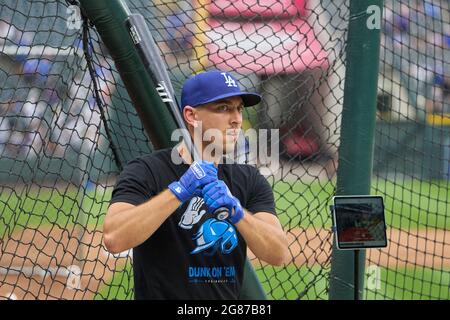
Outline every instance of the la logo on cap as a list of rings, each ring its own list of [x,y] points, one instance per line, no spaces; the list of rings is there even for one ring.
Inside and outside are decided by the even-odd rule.
[[[225,79],[225,83],[226,83],[228,87],[237,87],[237,85],[233,78],[231,76],[224,72],[220,73],[223,75]]]
[[[232,97],[240,96],[242,99],[245,107],[249,106],[253,106],[257,104],[261,101],[261,97],[258,93],[241,91],[239,81],[235,78],[229,72],[216,70],[211,70],[196,74],[186,80],[183,86],[181,94],[181,110],[186,106],[196,107],[202,105],[212,102]]]

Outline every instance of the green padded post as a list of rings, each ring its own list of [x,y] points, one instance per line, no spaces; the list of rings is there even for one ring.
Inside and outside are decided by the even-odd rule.
[[[344,101],[341,128],[341,137],[339,153],[339,165],[337,173],[337,186],[336,195],[359,195],[370,194],[373,157],[375,123],[376,115],[376,106],[380,40],[380,28],[370,28],[374,19],[381,19],[381,13],[383,9],[383,0],[350,0],[350,13],[346,57],[346,70],[344,94]],[[349,300],[354,299],[354,251],[338,251],[334,242],[333,244],[331,266],[329,299],[341,299]],[[364,278],[365,250],[360,250],[358,279],[360,288],[364,288]]]
[[[84,13],[95,26],[103,41],[107,47],[115,63],[117,69],[124,83],[147,133],[149,136],[155,149],[160,149],[174,144],[170,139],[173,131],[176,127],[175,123],[170,113],[161,100],[156,90],[153,86],[149,76],[143,65],[126,29],[124,23],[130,12],[125,2],[120,0],[98,0],[94,1],[86,0],[81,0],[80,3]]]

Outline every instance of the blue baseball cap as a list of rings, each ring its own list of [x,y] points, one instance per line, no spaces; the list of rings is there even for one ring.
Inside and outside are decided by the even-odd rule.
[[[256,105],[261,101],[261,96],[256,93],[241,91],[238,81],[228,72],[214,70],[200,73],[189,78],[183,85],[181,96],[181,109],[183,110],[185,106],[189,106],[194,107],[215,101],[231,97],[240,96],[242,99],[245,107]]]

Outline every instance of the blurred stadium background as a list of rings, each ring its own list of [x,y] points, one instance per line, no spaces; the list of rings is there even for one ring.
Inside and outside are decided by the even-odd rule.
[[[133,298],[132,257],[130,252],[114,255],[108,253],[102,243],[101,227],[117,174],[125,163],[135,157],[151,151],[154,147],[141,122],[107,48],[93,25],[83,19],[79,1],[25,1],[1,0],[0,8],[0,299],[129,299]],[[248,253],[268,299],[329,299],[332,244],[331,219],[327,209],[335,192],[346,64],[346,43],[349,19],[349,0],[184,1],[160,1],[127,0],[131,13],[142,13],[163,53],[178,95],[184,78],[206,68],[215,67],[235,72],[247,89],[261,92],[266,102],[246,110],[244,128],[280,129],[281,169],[265,175],[273,187],[279,216],[289,237],[292,262],[284,267],[269,267]],[[365,299],[449,299],[450,275],[450,23],[449,2],[443,0],[401,1],[385,0],[382,19],[374,154],[371,193],[384,196],[389,240],[388,248],[367,250]]]

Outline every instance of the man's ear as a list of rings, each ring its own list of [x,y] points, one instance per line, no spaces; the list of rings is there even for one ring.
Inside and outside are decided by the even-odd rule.
[[[196,112],[194,108],[190,106],[185,106],[183,110],[183,117],[187,125],[189,125],[193,127],[196,127],[197,121],[197,117]]]

